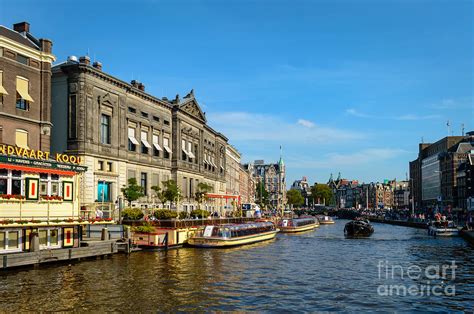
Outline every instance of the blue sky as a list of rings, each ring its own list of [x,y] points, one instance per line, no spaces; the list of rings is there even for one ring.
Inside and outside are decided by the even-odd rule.
[[[244,161],[259,159],[277,161],[281,144],[288,171],[288,184],[304,175],[312,182],[326,181],[331,173],[366,182],[391,178],[404,179],[408,169],[408,161],[416,158],[418,144],[422,137],[426,143],[448,135],[446,121],[450,119],[452,132],[459,136],[463,122],[467,131],[474,129],[473,97],[474,83],[474,56],[473,41],[474,1],[446,1],[406,0],[392,1],[337,0],[329,1],[142,1],[41,1],[1,0],[0,5],[0,24],[10,27],[15,22],[28,20],[34,36],[52,38],[58,62],[70,55],[90,55],[92,59],[103,62],[103,70],[126,81],[137,79],[144,83],[148,92],[157,96],[173,97],[178,93],[183,97],[192,87],[212,126],[227,135],[231,143],[242,153]]]

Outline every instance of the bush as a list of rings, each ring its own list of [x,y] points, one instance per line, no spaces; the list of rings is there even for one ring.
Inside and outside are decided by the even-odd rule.
[[[179,219],[187,219],[189,218],[189,214],[186,212],[180,212],[179,215]]]
[[[174,211],[166,209],[159,209],[154,212],[154,216],[158,219],[168,219],[177,218],[178,214],[176,211]]]
[[[191,213],[191,217],[194,218],[198,218],[203,219],[201,218],[206,218],[211,214],[208,211],[204,210],[193,210]]]
[[[144,215],[141,209],[137,208],[127,208],[122,211],[122,215],[124,220],[138,220],[142,219]]]
[[[149,224],[143,224],[145,225],[133,227],[132,230],[133,232],[146,233],[154,232],[155,230],[153,226]]]

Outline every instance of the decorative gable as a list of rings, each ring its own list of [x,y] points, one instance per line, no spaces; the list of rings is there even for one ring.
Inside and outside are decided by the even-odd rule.
[[[206,118],[195,99],[192,99],[187,102],[181,105],[180,108],[183,111],[200,120],[204,122],[207,122]]]

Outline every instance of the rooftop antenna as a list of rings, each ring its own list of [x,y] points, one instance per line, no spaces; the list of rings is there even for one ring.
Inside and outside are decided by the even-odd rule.
[[[450,134],[450,121],[448,120],[446,126],[447,124],[448,137]]]
[[[422,135],[421,140],[422,145],[424,143],[424,139]]]
[[[88,47],[87,52],[87,56],[90,56],[90,51]]]
[[[464,123],[461,124],[462,136],[465,136],[465,128]]]

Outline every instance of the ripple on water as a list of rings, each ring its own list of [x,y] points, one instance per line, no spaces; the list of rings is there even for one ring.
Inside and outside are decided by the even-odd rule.
[[[402,309],[441,311],[455,311],[472,310],[474,285],[474,251],[460,239],[435,239],[427,236],[425,231],[389,225],[375,224],[376,231],[372,237],[367,239],[345,239],[343,233],[344,221],[337,221],[335,225],[322,226],[314,231],[295,235],[279,234],[276,240],[232,249],[212,250],[187,248],[165,252],[139,252],[129,256],[117,255],[107,259],[61,265],[41,266],[41,268],[0,273],[0,311],[114,311],[129,312],[158,311],[210,311],[214,310],[233,311],[243,310],[272,311],[282,310],[305,311],[395,311]],[[397,296],[385,297],[377,295],[377,286],[388,283],[379,278],[377,266],[380,260],[407,267],[414,264],[423,267],[448,263],[454,259],[459,267],[454,280],[457,294],[453,297],[403,297]],[[416,281],[394,279],[391,283],[412,284]]]

